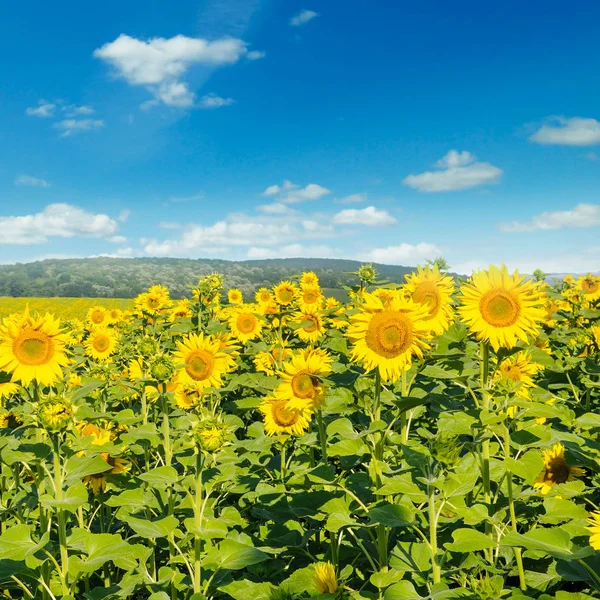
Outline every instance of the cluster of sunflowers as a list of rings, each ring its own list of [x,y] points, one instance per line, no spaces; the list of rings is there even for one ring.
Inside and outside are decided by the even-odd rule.
[[[347,302],[325,296],[313,271],[256,292],[252,303],[237,289],[225,290],[221,275],[202,277],[187,299],[173,301],[167,288],[157,284],[136,298],[130,311],[93,305],[82,321],[26,311],[6,317],[0,326],[0,587],[7,598],[218,598],[283,600],[318,594],[328,598],[546,598],[563,587],[567,598],[591,598],[600,592],[600,477],[600,276],[588,275],[545,283],[493,266],[459,282],[433,265],[417,268],[402,285],[379,282],[371,264],[357,271],[357,285],[346,290]]]

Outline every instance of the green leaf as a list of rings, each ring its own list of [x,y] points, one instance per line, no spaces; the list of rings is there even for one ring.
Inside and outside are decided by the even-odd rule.
[[[156,538],[167,537],[172,533],[179,523],[176,517],[172,516],[167,516],[159,520],[153,521],[135,518],[130,516],[126,520],[130,527],[139,535],[144,538],[148,538],[152,539]]]
[[[414,600],[421,599],[421,595],[416,591],[413,584],[409,581],[401,581],[389,587],[384,594],[384,600]]]
[[[88,490],[84,484],[79,483],[72,486],[67,489],[62,500],[58,500],[49,494],[45,494],[40,497],[41,505],[47,508],[52,508],[58,510],[63,510],[74,513],[78,507],[82,506],[88,502]]]
[[[152,487],[162,488],[171,486],[178,480],[179,476],[176,470],[170,466],[163,466],[151,470],[138,476],[141,480],[147,483]]]
[[[378,523],[392,527],[399,527],[411,525],[413,522],[413,518],[409,511],[405,507],[395,504],[388,504],[373,508],[369,511],[368,516],[372,523]]]
[[[87,476],[100,474],[109,470],[112,468],[101,456],[91,457],[79,457],[75,456],[68,459],[65,466],[66,475],[65,480],[68,483],[73,483],[78,480],[80,480]]]
[[[482,550],[494,547],[494,542],[489,536],[474,529],[457,529],[452,534],[453,542],[445,544],[446,549],[456,552],[469,552]]]
[[[255,547],[249,546],[235,540],[227,539],[221,542],[217,547],[213,547],[207,554],[205,562],[205,567],[211,569],[217,569],[238,570],[268,560],[269,556]]]
[[[569,534],[565,531],[559,528],[545,528],[532,530],[524,534],[519,534],[515,532],[511,532],[503,538],[502,543],[509,546],[515,547],[522,547],[528,550],[538,550],[546,552],[548,555],[565,560],[569,560],[573,559],[573,553],[571,549],[571,543]]]
[[[15,525],[6,530],[0,537],[0,559],[9,559],[15,561],[22,561],[42,548],[47,543],[43,540],[37,543],[31,540],[31,526],[21,524]]]
[[[262,582],[258,583],[245,579],[232,582],[219,588],[219,590],[235,600],[268,600],[271,596],[272,591],[276,589],[274,585],[268,582]]]

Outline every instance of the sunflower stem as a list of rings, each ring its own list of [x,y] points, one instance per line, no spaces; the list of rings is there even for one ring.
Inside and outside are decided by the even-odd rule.
[[[388,540],[386,526],[380,523],[377,527],[377,545],[380,571],[388,571],[388,558],[387,554]],[[380,462],[383,456],[383,437],[381,433],[375,435],[374,453],[375,463],[375,482],[378,488],[382,485]],[[373,418],[373,422],[378,422],[381,418],[381,393],[382,389],[381,376],[379,369],[377,369],[375,375],[375,392]]]
[[[517,530],[517,523],[512,483],[512,472],[508,468],[506,473],[507,483],[507,488],[509,504],[509,509],[512,529],[516,534]],[[522,554],[521,548],[514,548],[515,557],[519,573],[520,590],[526,590],[527,587],[525,577]],[[510,432],[507,420],[505,427],[505,455],[508,460],[510,457],[510,445],[511,441]]]
[[[489,344],[483,340],[480,345],[481,355],[480,372],[482,395],[482,412],[489,413],[490,403],[490,397],[488,388],[489,366]],[[490,442],[488,437],[482,441],[482,473],[484,500],[490,515],[491,509],[490,461]],[[485,528],[487,534],[492,538],[492,529],[490,523],[486,521]],[[490,548],[487,553],[490,563],[493,562],[493,552]]]
[[[429,542],[431,555],[433,583],[436,584],[441,582],[441,570],[437,558],[438,549],[437,542],[437,517],[435,503],[435,488],[428,483],[428,511],[430,535]]]
[[[60,575],[62,591],[62,595],[68,595],[69,591],[68,580],[68,554],[65,513],[60,505],[63,499],[63,491],[62,470],[60,458],[60,436],[57,434],[53,436],[53,444],[54,448],[53,457],[55,485],[55,497],[59,505],[57,509],[58,532],[60,549],[61,565]]]
[[[408,439],[409,431],[409,425],[407,419],[407,412],[402,410],[401,417],[401,439],[402,443],[406,443]],[[403,368],[401,376],[401,391],[403,399],[407,397],[408,393],[407,378],[407,373]]]
[[[202,592],[201,566],[202,544],[201,534],[202,520],[202,481],[203,457],[200,448],[197,448],[196,460],[195,495],[194,517],[195,521],[194,550],[194,582],[193,586],[195,595]]]

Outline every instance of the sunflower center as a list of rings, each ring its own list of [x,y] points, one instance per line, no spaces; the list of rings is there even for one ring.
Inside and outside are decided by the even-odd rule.
[[[489,324],[495,327],[508,327],[514,325],[517,321],[520,314],[520,305],[515,297],[506,290],[490,290],[484,294],[480,301],[480,310],[482,318]]]
[[[13,350],[14,354],[21,364],[32,366],[47,364],[51,359],[54,354],[54,343],[51,337],[39,331],[31,329],[25,329],[13,343]]]
[[[266,292],[262,292],[260,296],[260,301],[266,303],[270,301],[271,297],[270,298],[270,293]]]
[[[279,427],[289,427],[295,424],[299,418],[299,414],[295,411],[287,409],[287,400],[282,400],[273,404],[272,409],[272,418]]]
[[[214,356],[209,352],[202,350],[194,350],[187,358],[185,370],[192,379],[199,381],[207,379],[212,372],[215,364]]]
[[[148,307],[152,309],[156,309],[160,307],[160,300],[156,297],[149,297],[147,303]]]
[[[374,352],[380,356],[390,359],[395,358],[404,353],[412,346],[413,336],[412,324],[407,316],[399,312],[393,311],[384,311],[374,315],[369,323],[366,334],[365,341],[368,347]]]
[[[304,399],[314,397],[317,392],[320,385],[319,379],[307,373],[297,373],[292,379],[291,386],[295,396]]]
[[[415,302],[428,307],[429,311],[428,319],[430,319],[436,316],[439,311],[441,303],[441,299],[439,291],[436,285],[431,282],[423,282],[418,285],[413,293],[412,298]]]
[[[563,459],[559,459],[551,462],[549,468],[549,472],[547,478],[551,480],[555,483],[563,483],[568,481],[570,473],[570,468],[568,464]]]
[[[237,327],[241,334],[247,334],[251,333],[255,330],[256,326],[256,319],[254,315],[245,313],[238,316],[237,323]]]
[[[104,314],[102,311],[96,310],[92,312],[91,317],[92,322],[96,324],[101,324],[104,320]]]
[[[521,370],[516,366],[511,366],[506,369],[505,369],[504,373],[505,377],[513,381],[517,382],[521,381]]]
[[[108,349],[110,345],[110,341],[107,335],[99,335],[94,338],[93,342],[93,346],[96,351],[100,352],[104,352]]]
[[[319,324],[317,318],[314,316],[307,316],[303,319],[307,324],[302,327],[302,328],[305,332],[310,333],[315,332],[318,328]]]
[[[280,302],[285,303],[290,303],[293,299],[293,291],[288,288],[282,288],[284,289],[279,290],[278,294]]]
[[[314,303],[318,300],[318,296],[316,292],[312,290],[308,290],[303,293],[303,298],[305,303],[309,304],[313,304]]]
[[[583,289],[585,293],[593,293],[597,292],[600,286],[600,283],[596,280],[589,278],[587,278],[583,280],[582,285],[582,289]]]

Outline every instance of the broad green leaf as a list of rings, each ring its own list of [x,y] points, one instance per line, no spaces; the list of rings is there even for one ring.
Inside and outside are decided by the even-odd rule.
[[[15,525],[6,530],[0,537],[0,559],[9,559],[15,561],[22,561],[42,548],[45,542],[35,543],[31,538],[31,534],[32,528],[28,525],[21,524]]]
[[[535,529],[523,534],[519,534],[515,532],[511,532],[503,538],[502,544],[511,546],[522,547],[528,550],[538,550],[543,551],[551,556],[565,560],[570,560],[574,558],[569,534],[560,528],[545,528],[543,529]]]
[[[63,499],[59,501],[59,500],[49,494],[45,494],[40,497],[41,505],[47,508],[52,508],[58,510],[63,510],[74,513],[78,507],[82,506],[88,502],[88,490],[84,484],[79,483],[71,486],[64,492]]]
[[[249,546],[232,539],[225,539],[217,547],[213,547],[208,553],[206,557],[205,566],[211,569],[216,569],[238,570],[267,560],[269,556],[255,547]]]
[[[173,485],[179,478],[177,471],[173,467],[167,466],[163,466],[151,470],[138,476],[141,480],[147,483],[152,487],[164,488]]]
[[[401,581],[390,586],[384,593],[384,600],[414,600],[421,599],[421,595],[416,591],[413,584],[409,581]]]
[[[496,545],[489,536],[474,529],[457,529],[452,534],[453,542],[445,544],[445,548],[451,551],[458,552],[470,552],[482,550],[494,547]]]
[[[139,535],[144,538],[159,538],[169,536],[178,525],[179,523],[176,517],[172,516],[167,516],[154,521],[129,517],[126,520],[130,527]]]
[[[109,470],[112,468],[101,456],[91,457],[79,457],[75,456],[68,459],[65,466],[66,475],[64,480],[68,483],[73,483],[84,478],[85,476],[100,474]]]
[[[413,520],[412,516],[408,510],[404,507],[396,504],[386,504],[374,508],[369,511],[368,516],[372,523],[380,523],[387,526],[394,527],[400,527],[412,524]]]

